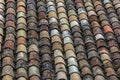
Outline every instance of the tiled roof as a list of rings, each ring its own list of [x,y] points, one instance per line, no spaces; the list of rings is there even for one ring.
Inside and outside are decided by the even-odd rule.
[[[120,0],[4,0],[0,0],[0,58],[0,80],[120,80],[120,14]]]

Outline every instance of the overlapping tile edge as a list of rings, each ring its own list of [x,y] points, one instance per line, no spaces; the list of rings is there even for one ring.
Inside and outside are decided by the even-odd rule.
[[[120,41],[120,15],[119,17],[120,11],[120,0],[4,0],[0,0],[0,58],[0,80],[120,80],[120,45],[119,47]]]

